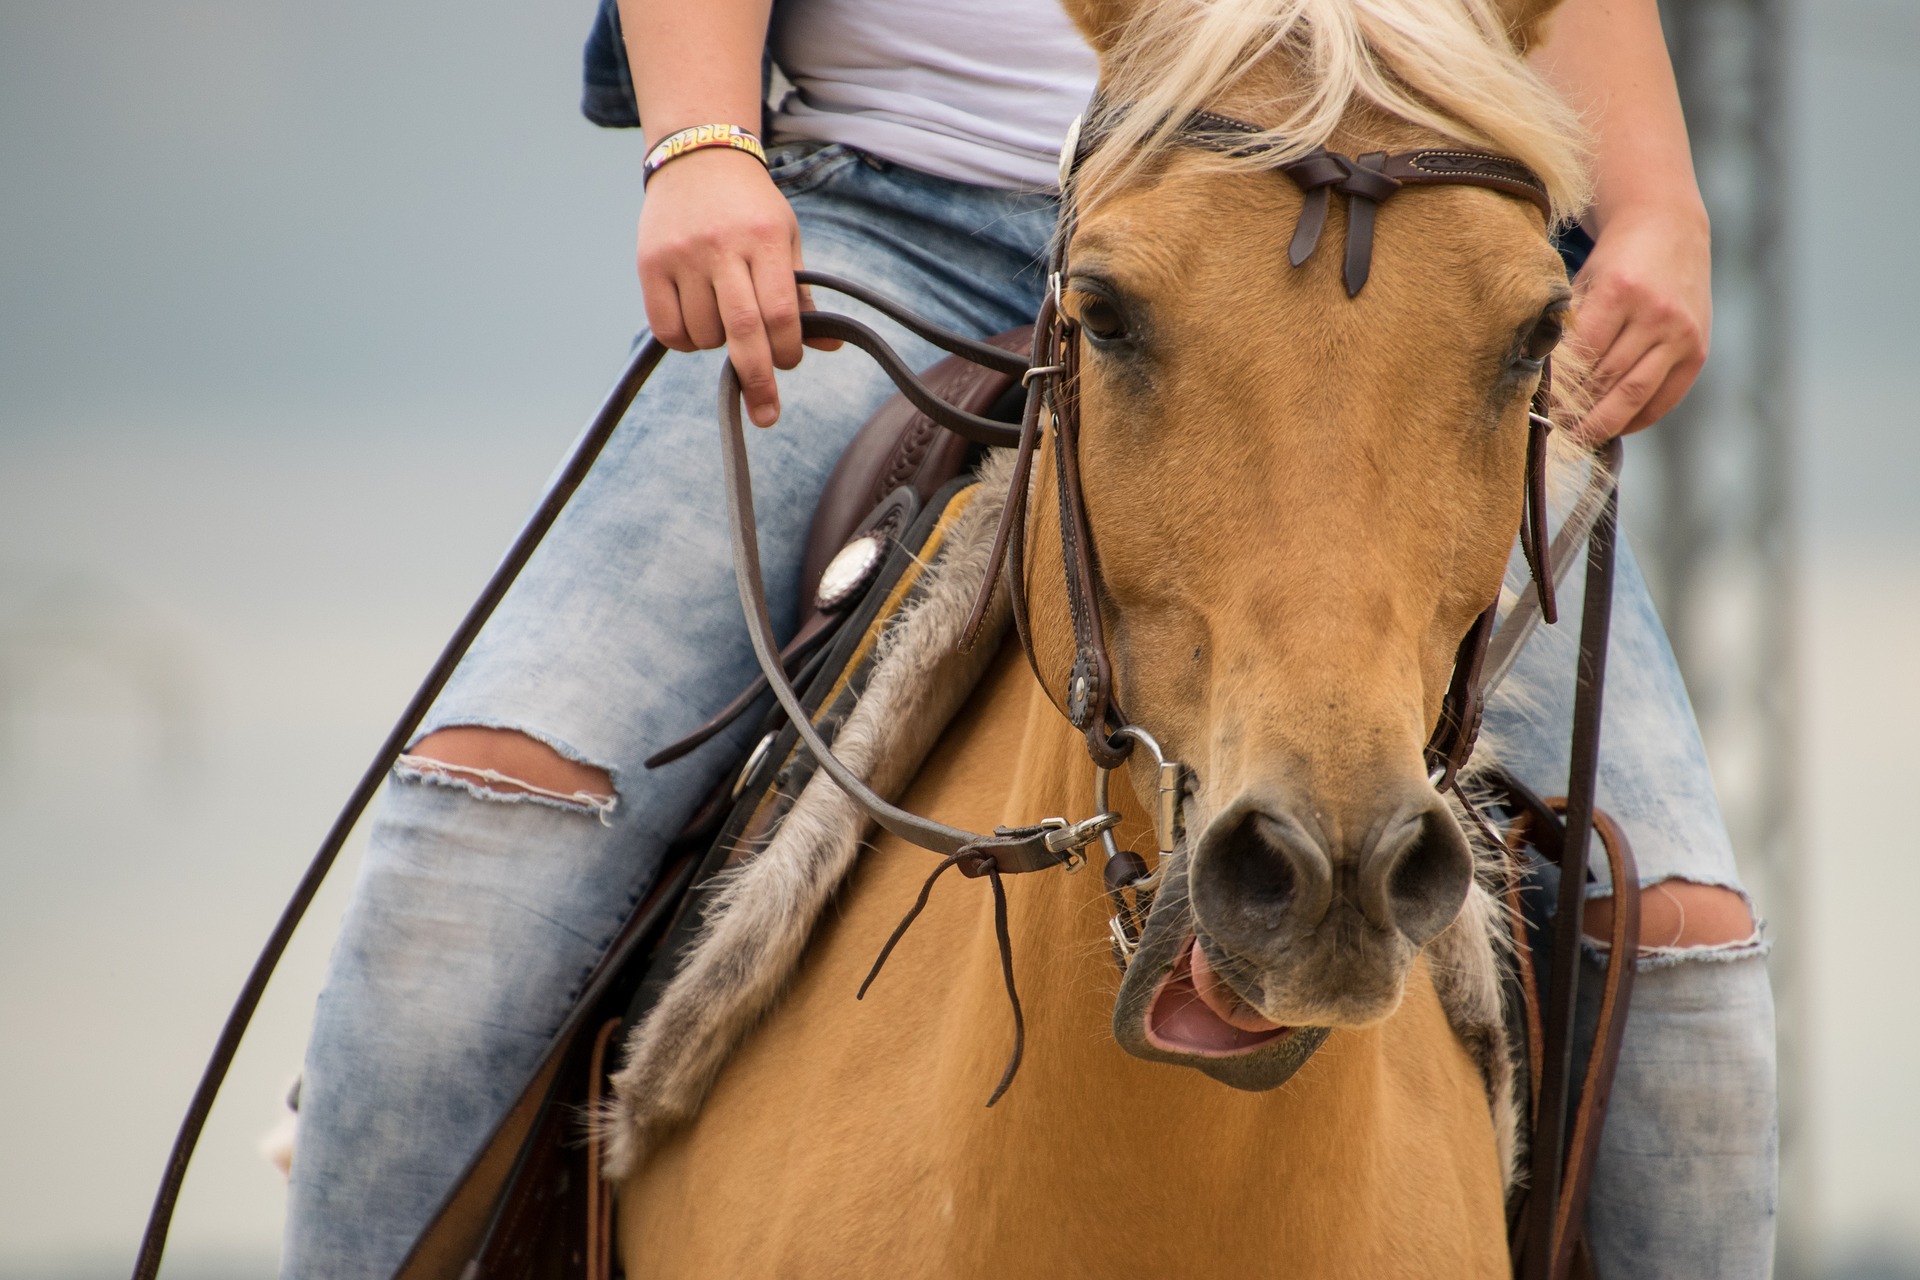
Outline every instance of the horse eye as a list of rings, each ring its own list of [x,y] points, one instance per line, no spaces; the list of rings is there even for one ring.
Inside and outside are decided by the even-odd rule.
[[[1522,344],[1521,354],[1525,360],[1535,363],[1543,361],[1561,341],[1568,309],[1565,304],[1556,304],[1543,314],[1533,327]]]
[[[1109,299],[1096,294],[1088,293],[1082,295],[1083,300],[1079,308],[1079,323],[1089,336],[1096,341],[1113,341],[1124,337],[1126,333],[1125,322],[1118,307]]]

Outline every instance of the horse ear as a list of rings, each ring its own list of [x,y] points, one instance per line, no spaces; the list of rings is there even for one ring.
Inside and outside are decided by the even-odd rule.
[[[1545,38],[1547,19],[1562,0],[1500,0],[1499,7],[1505,20],[1510,40],[1517,52],[1524,54]]]

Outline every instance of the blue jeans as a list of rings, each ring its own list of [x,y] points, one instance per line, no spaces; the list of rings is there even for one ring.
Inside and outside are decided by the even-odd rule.
[[[300,1137],[292,1174],[283,1276],[328,1278],[389,1276],[521,1086],[621,923],[652,883],[666,844],[752,729],[747,720],[682,763],[651,773],[639,761],[716,712],[755,672],[738,605],[724,531],[715,404],[719,354],[668,358],[439,701],[421,733],[463,724],[516,729],[612,776],[618,802],[500,794],[438,775],[400,770],[379,806],[365,860],[320,999],[305,1069]],[[808,265],[866,281],[943,325],[982,336],[1028,322],[1037,308],[1055,209],[1050,198],[967,186],[830,147],[776,149],[772,172],[800,218]],[[892,389],[870,360],[815,352],[781,382],[784,415],[778,429],[749,436],[761,536],[775,625],[792,628],[800,554],[816,496],[845,443]],[[1721,1122],[1714,1097],[1700,1097],[1698,1044],[1720,1037],[1756,1053],[1754,1010],[1722,1017],[1725,999],[1688,995],[1712,1026],[1659,1035],[1662,1064],[1643,1091],[1623,1079],[1615,1095],[1666,1107],[1666,1079],[1680,1080],[1686,1121],[1742,1130],[1763,1122],[1750,1107]],[[1649,1223],[1669,1204],[1703,1205],[1690,1225],[1694,1238],[1765,1234],[1766,1221],[1719,1211],[1713,1188],[1674,1187],[1667,1155],[1608,1149],[1618,1182],[1659,1202],[1649,1209],[1626,1197],[1618,1230],[1638,1240],[1665,1241]],[[1664,665],[1660,697],[1624,713],[1653,740],[1698,739],[1650,606],[1642,609]],[[862,315],[921,367],[938,354],[857,305],[823,295],[820,304]],[[1688,813],[1685,847],[1726,848],[1712,804]],[[1673,974],[1734,974],[1765,991],[1757,963],[1674,966]],[[1686,1148],[1688,1128],[1663,1117],[1654,1127],[1670,1151]],[[1772,1182],[1758,1154],[1740,1167],[1741,1185]],[[1707,1267],[1620,1274],[1761,1274]],[[1702,757],[1689,775],[1711,802]],[[1637,818],[1631,794],[1614,801],[1623,820]],[[1730,858],[1711,874],[1731,881]]]

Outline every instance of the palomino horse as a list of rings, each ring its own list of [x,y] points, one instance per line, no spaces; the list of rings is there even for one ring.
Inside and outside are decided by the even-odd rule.
[[[1512,1153],[1506,1069],[1467,1041],[1447,991],[1494,971],[1473,852],[1423,760],[1465,633],[1496,596],[1520,519],[1530,399],[1568,303],[1566,279],[1535,204],[1465,185],[1423,190],[1381,205],[1364,290],[1328,247],[1290,266],[1289,239],[1307,204],[1300,188],[1245,157],[1166,145],[1154,123],[1204,109],[1266,124],[1283,117],[1290,142],[1352,155],[1467,143],[1525,160],[1564,206],[1579,193],[1571,141],[1518,58],[1542,6],[1501,14],[1474,0],[1276,4],[1068,0],[1101,55],[1106,98],[1132,107],[1082,170],[1059,302],[1077,327],[1078,467],[1098,556],[1100,620],[1125,713],[1191,768],[1186,848],[1155,909],[1183,921],[1170,970],[1145,1009],[1143,1056],[1115,1046],[1107,897],[1096,876],[1052,873],[1009,880],[1005,928],[1022,973],[1028,1039],[1019,1081],[991,1110],[980,1105],[1007,1054],[1007,1018],[994,901],[978,882],[945,878],[861,1004],[850,999],[929,870],[928,855],[889,835],[856,864],[771,1014],[744,1041],[686,1125],[626,1141],[618,1227],[628,1276],[875,1275],[1491,1276],[1507,1272],[1503,1199]],[[1079,631],[1062,584],[1063,532],[1045,508],[1027,522],[1023,562],[1034,669],[1007,643],[902,797],[904,806],[977,831],[1095,809],[1084,738],[1063,719]],[[1147,811],[1119,785],[1120,844],[1153,847]],[[1304,1066],[1285,1049],[1292,1028],[1331,1028]],[[1136,751],[1123,771],[1141,796],[1154,795],[1154,763]],[[1349,214],[1333,200],[1323,239],[1340,245]],[[1038,459],[1035,492],[1052,492],[1056,454]]]

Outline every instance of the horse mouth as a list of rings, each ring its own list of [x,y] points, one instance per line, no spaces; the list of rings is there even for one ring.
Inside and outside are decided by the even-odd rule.
[[[1147,1043],[1165,1052],[1208,1058],[1233,1058],[1286,1038],[1293,1029],[1272,1023],[1247,1004],[1213,969],[1195,936],[1188,939],[1172,969],[1163,978],[1150,1001],[1144,1029]]]

